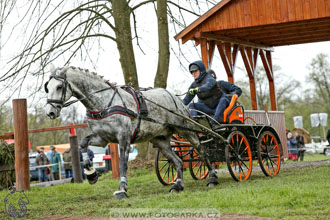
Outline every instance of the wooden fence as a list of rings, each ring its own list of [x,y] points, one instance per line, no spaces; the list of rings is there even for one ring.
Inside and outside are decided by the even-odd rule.
[[[76,137],[74,129],[77,128],[88,127],[88,124],[72,125],[64,126],[49,128],[36,129],[28,130],[27,117],[27,104],[26,99],[13,99],[13,110],[14,132],[8,132],[2,135],[0,135],[0,139],[15,139],[15,163],[16,185],[16,190],[28,190],[30,187],[29,157],[28,154],[28,133],[34,133],[54,131],[61,130],[70,130],[70,139]],[[118,144],[110,144],[111,159],[112,165],[112,174],[113,178],[119,178],[119,167]],[[1,170],[8,169],[8,167],[2,167]]]

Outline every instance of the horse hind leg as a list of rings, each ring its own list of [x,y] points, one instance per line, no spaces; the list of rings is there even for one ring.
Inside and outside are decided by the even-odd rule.
[[[172,151],[170,144],[170,140],[171,136],[168,136],[170,137],[164,139],[162,138],[156,138],[152,140],[152,143],[159,148],[164,156],[169,160],[174,163],[177,173],[177,179],[176,181],[171,188],[169,192],[172,193],[177,193],[181,191],[183,191],[184,187],[183,176],[183,163],[181,159]]]
[[[206,150],[204,145],[200,144],[200,142],[196,134],[189,131],[184,131],[180,130],[179,133],[185,137],[194,147],[198,153],[198,154],[202,160],[203,160],[207,167],[209,171],[209,179],[207,185],[209,187],[213,187],[219,184],[216,170],[214,168],[211,163],[206,154]]]

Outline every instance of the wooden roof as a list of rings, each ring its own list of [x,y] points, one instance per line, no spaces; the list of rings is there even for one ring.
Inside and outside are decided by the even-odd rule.
[[[330,41],[330,0],[223,0],[175,36],[176,40],[182,39],[182,44],[189,40],[197,40],[201,38],[205,38],[209,40],[213,40],[243,44],[253,46],[260,46],[269,47],[325,41]]]

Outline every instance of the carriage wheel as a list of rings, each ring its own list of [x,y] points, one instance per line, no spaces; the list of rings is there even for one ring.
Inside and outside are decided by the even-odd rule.
[[[277,175],[280,169],[281,159],[280,151],[279,146],[277,139],[272,132],[268,131],[264,131],[260,136],[258,140],[257,151],[258,159],[260,167],[263,172],[266,176],[273,176]]]
[[[225,149],[225,153],[228,170],[235,181],[243,181],[247,180],[250,176],[252,171],[252,158],[251,149],[247,139],[243,133],[239,131],[233,131],[229,136],[227,140],[228,140],[228,144]]]
[[[176,181],[177,177],[177,172],[174,164],[170,161],[161,153],[160,149],[156,149],[155,160],[155,170],[158,180],[164,185],[170,185]]]
[[[190,159],[196,160],[197,158],[198,160],[196,161],[189,161],[189,167],[190,173],[193,179],[197,180],[201,180],[206,178],[208,175],[209,171],[205,163],[201,160],[200,159],[199,161],[199,156],[197,153],[195,149],[193,149],[193,153],[191,154],[190,155]]]

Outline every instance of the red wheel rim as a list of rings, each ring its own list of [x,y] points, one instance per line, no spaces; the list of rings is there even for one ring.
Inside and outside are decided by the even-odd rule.
[[[259,141],[259,163],[264,173],[269,176],[273,176],[277,175],[280,169],[280,165],[281,161],[280,150],[277,139],[276,138],[271,132],[265,132],[261,137]]]

